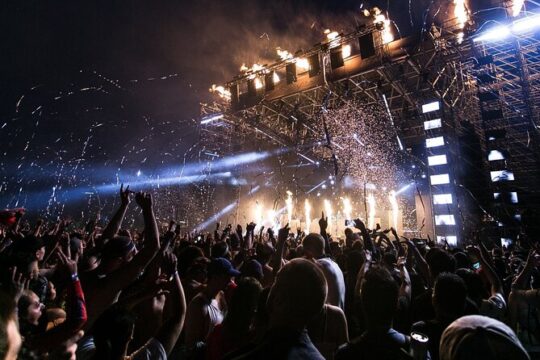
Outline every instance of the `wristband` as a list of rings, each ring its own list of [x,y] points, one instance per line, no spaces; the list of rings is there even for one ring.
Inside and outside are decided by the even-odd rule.
[[[77,281],[79,280],[78,275],[77,273],[73,273],[72,275],[71,273],[71,277],[72,281]]]

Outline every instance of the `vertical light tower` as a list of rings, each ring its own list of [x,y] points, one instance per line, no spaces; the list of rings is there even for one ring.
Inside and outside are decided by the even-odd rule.
[[[456,246],[461,239],[459,239],[458,212],[457,201],[455,187],[455,177],[452,170],[452,165],[450,160],[453,156],[450,141],[453,137],[449,126],[443,122],[443,111],[440,100],[433,100],[422,105],[422,112],[424,119],[425,142],[428,178],[429,182],[433,215],[435,227],[434,232],[437,242],[442,243],[446,242],[451,246]]]

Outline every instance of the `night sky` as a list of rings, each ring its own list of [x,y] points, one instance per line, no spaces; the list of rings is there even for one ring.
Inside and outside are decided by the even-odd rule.
[[[387,11],[403,35],[419,31],[423,12],[431,2],[423,0],[353,1],[286,1],[243,0],[239,1],[105,1],[3,1],[0,17],[0,62],[0,207],[31,206],[38,193],[48,199],[57,187],[68,188],[110,183],[123,174],[151,173],[165,167],[177,166],[196,143],[199,102],[213,99],[208,90],[213,83],[224,83],[238,73],[241,64],[268,63],[276,59],[275,48],[279,46],[292,52],[302,48],[306,49],[323,39],[323,29],[346,31],[365,21],[360,9],[377,5]]]

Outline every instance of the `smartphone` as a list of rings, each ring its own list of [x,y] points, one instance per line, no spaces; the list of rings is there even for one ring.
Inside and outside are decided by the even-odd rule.
[[[352,220],[345,220],[345,225],[346,227],[353,226],[354,226],[354,221]]]
[[[472,263],[474,264],[472,265],[475,270],[479,270],[481,266],[480,263],[481,262],[474,262],[476,263]]]

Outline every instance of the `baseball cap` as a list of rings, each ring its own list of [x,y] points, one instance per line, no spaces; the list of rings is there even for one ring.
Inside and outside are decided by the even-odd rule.
[[[502,322],[485,316],[475,315],[470,315],[459,318],[449,325],[442,334],[439,350],[440,354],[440,360],[473,359],[530,359],[529,355],[523,347],[513,330]]]
[[[231,262],[224,258],[213,258],[208,265],[208,276],[215,275],[220,275],[239,276],[241,273],[232,266]]]

